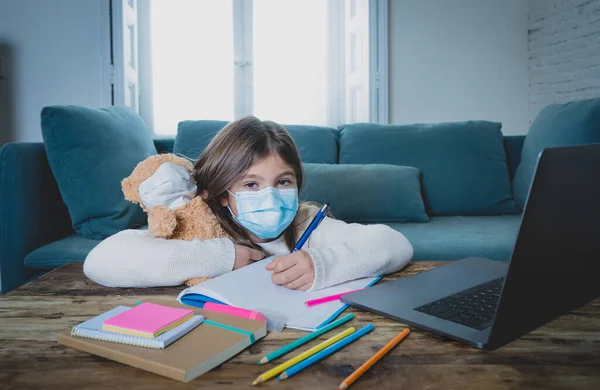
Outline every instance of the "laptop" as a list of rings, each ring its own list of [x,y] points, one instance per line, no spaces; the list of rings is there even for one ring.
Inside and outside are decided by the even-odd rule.
[[[348,304],[481,349],[495,349],[600,296],[600,143],[578,146],[547,148],[540,153],[510,261],[497,261],[471,257],[408,277],[402,278],[343,296],[342,301]]]

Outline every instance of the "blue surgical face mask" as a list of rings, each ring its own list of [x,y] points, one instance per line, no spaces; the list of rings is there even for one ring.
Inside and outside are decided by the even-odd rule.
[[[259,191],[250,191],[238,192],[234,195],[229,190],[228,192],[236,197],[236,201],[238,216],[234,215],[230,207],[229,209],[235,220],[245,229],[261,239],[270,239],[278,237],[292,222],[298,210],[298,189],[278,189],[271,186]]]

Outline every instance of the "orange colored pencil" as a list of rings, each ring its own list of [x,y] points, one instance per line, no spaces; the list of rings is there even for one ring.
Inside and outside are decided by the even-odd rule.
[[[386,345],[374,355],[364,363],[341,383],[339,386],[339,390],[344,390],[351,386],[356,380],[385,355],[395,346],[406,337],[407,337],[410,332],[410,328],[406,328],[395,337]]]

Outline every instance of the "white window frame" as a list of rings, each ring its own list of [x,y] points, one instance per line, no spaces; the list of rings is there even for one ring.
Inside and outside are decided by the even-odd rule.
[[[124,52],[124,19],[123,6],[128,4],[128,0],[107,0],[103,6],[104,19],[102,28],[105,39],[103,50],[105,59],[103,69],[104,94],[103,101],[106,105],[127,106],[125,86],[129,83],[135,83],[136,92],[134,109],[139,112],[151,128],[153,123],[152,112],[151,85],[150,72],[144,70],[144,66],[136,68],[136,74],[132,78],[132,72],[128,72]],[[369,6],[369,122],[385,124],[389,123],[388,80],[388,0],[369,0]],[[236,118],[253,114],[252,55],[252,0],[232,0],[233,4],[234,32],[234,82],[235,90],[234,113]],[[331,62],[329,72],[329,90],[338,95],[337,99],[329,96],[328,124],[343,124],[345,116],[344,109],[344,60],[339,51],[335,60]],[[144,63],[149,64],[149,38],[147,33],[150,9],[149,2],[134,0],[137,11],[135,60],[137,64]],[[330,45],[335,45],[340,52],[344,49],[340,43],[343,38],[344,8],[351,0],[329,0],[332,13],[330,24]]]
[[[114,71],[114,67],[112,62],[111,43],[111,36],[112,32],[111,27],[111,7],[110,0],[100,2],[102,24],[101,28],[102,40],[102,44],[101,48],[103,61],[102,66],[102,106],[107,107],[113,105],[113,93],[112,88],[114,81],[113,77]]]
[[[233,15],[234,43],[234,114],[235,118],[252,115],[253,111],[253,28],[252,22],[253,12],[253,2],[246,0],[232,0]]]
[[[341,124],[345,115],[345,105],[344,98],[345,94],[344,71],[344,57],[343,44],[344,0],[334,0],[329,2],[329,14],[330,12],[328,43],[329,51],[333,51],[334,47],[337,51],[337,55],[333,56],[329,64],[328,75],[329,84],[327,101],[329,105],[328,110],[328,124]]]
[[[125,106],[139,112],[139,66],[138,9],[138,0],[109,0],[108,36],[104,38],[108,40],[110,49],[109,53],[108,64],[104,71],[104,78],[110,80],[110,87],[103,89],[111,91],[111,101],[113,106]],[[102,30],[107,30],[105,25]],[[106,95],[103,100],[107,100]]]
[[[370,10],[369,15],[370,19],[369,24],[369,51],[370,73],[369,77],[370,83],[370,102],[369,106],[370,122],[374,123],[389,124],[388,81],[388,52],[389,48],[388,43],[388,0],[370,0],[369,6]]]
[[[151,13],[150,1],[146,0],[138,0],[138,55],[139,63],[144,65],[139,68],[139,113],[154,134],[153,95],[152,72],[151,38],[150,35],[150,27]]]

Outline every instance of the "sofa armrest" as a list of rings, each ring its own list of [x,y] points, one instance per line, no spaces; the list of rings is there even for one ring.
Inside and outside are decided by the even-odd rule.
[[[67,209],[63,201],[48,163],[43,143],[9,143],[0,148],[0,286],[3,293],[12,290],[22,284],[35,273],[24,266],[24,258],[30,252],[44,245],[72,234],[71,223]]]

